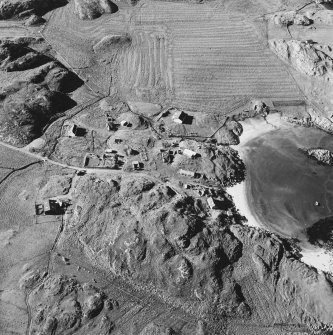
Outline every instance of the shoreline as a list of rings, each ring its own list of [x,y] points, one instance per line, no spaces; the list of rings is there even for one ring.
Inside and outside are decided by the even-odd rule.
[[[243,128],[243,132],[240,138],[240,143],[237,145],[230,146],[234,149],[238,151],[240,157],[245,163],[246,159],[247,151],[246,144],[253,139],[258,137],[268,132],[275,130],[284,123],[281,119],[279,114],[271,114],[266,117],[266,121],[263,117],[256,117],[244,120],[240,122]],[[251,209],[248,201],[247,184],[248,181],[245,179],[244,181],[226,189],[226,190],[233,198],[236,207],[241,215],[246,217],[248,226],[259,228],[266,229],[264,225],[260,224],[260,220],[256,216]]]
[[[280,114],[271,114],[266,117],[266,120],[260,117],[240,121],[243,127],[243,132],[240,138],[240,142],[238,145],[232,146],[239,154],[241,159],[246,163],[247,149],[247,144],[249,141],[269,132],[289,125],[281,118]],[[249,203],[249,196],[247,186],[249,181],[245,179],[244,181],[226,189],[226,190],[233,198],[235,206],[241,215],[247,218],[246,225],[270,231],[259,219],[251,209],[251,205]],[[301,261],[308,265],[317,269],[317,270],[327,272],[333,274],[333,254],[322,248],[312,245],[307,241],[301,241],[299,244],[301,257]]]

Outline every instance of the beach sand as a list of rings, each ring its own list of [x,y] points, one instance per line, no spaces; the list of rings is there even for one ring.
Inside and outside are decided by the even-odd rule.
[[[245,160],[247,150],[246,145],[249,141],[275,129],[283,124],[279,114],[272,114],[267,116],[266,121],[262,117],[258,118],[247,119],[241,123],[243,128],[243,132],[240,138],[240,144],[232,147],[239,152],[240,157]],[[239,211],[239,213],[247,218],[247,223],[249,226],[266,228],[259,224],[259,220],[255,215],[250,209],[248,202],[248,196],[246,190],[246,180],[236,185],[227,189],[227,192],[233,197],[236,207]]]

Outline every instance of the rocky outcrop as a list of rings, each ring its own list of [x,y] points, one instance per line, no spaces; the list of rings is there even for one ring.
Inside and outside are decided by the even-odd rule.
[[[268,326],[274,324],[288,324],[292,314],[293,324],[304,325],[313,329],[321,329],[332,326],[333,308],[330,302],[333,298],[332,284],[326,274],[319,274],[298,260],[299,256],[288,242],[261,230],[237,225],[229,225],[220,217],[214,220],[204,201],[179,195],[167,186],[143,177],[102,180],[93,176],[84,176],[78,183],[75,190],[74,215],[70,221],[69,235],[78,236],[88,256],[103,268],[109,270],[136,286],[154,293],[171,303],[176,303],[189,312],[206,317],[213,314],[217,316],[239,316],[259,326]]]
[[[222,314],[240,314],[239,305],[245,303],[237,284],[230,275],[231,265],[242,255],[242,246],[226,227],[218,226],[209,228],[210,218],[205,210],[206,204],[189,197],[180,197],[170,188],[143,177],[136,178],[124,177],[120,180],[105,181],[92,177],[82,178],[75,192],[76,196],[74,209],[75,214],[71,221],[72,232],[79,235],[81,241],[90,255],[97,255],[105,268],[140,286],[154,290],[166,298],[180,299],[189,308],[199,308],[202,313],[217,311]]]
[[[270,48],[285,62],[292,66],[296,70],[305,75],[320,77],[333,75],[333,59],[322,51],[321,50],[321,46],[313,42],[293,40],[273,39],[269,41]]]
[[[105,52],[109,52],[116,48],[119,49],[120,47],[127,46],[131,43],[131,39],[130,36],[126,35],[108,35],[103,37],[100,41],[93,46],[94,52],[97,53]]]
[[[46,22],[45,21],[42,17],[41,17],[37,15],[34,14],[32,15],[25,21],[25,25],[28,26],[33,26],[40,25]]]
[[[86,20],[90,20],[95,19],[101,16],[102,14],[107,13],[111,14],[117,12],[118,8],[114,3],[109,0],[74,0],[74,4],[75,8],[74,9],[75,13],[79,16],[80,19]]]
[[[311,24],[312,24],[312,20],[305,15],[304,14],[300,14],[295,11],[289,11],[287,12],[283,12],[276,14],[272,17],[273,22],[278,25],[283,26],[289,26],[294,24],[296,25],[300,25],[307,26]]]
[[[69,108],[74,107],[75,103],[66,95],[60,92],[52,91],[40,84],[29,83],[8,94],[2,95],[3,99],[0,103],[0,136],[1,140],[17,146],[22,146],[28,144],[34,139],[41,136],[43,128],[53,117]]]
[[[307,155],[311,158],[315,159],[318,162],[325,165],[333,165],[333,154],[328,150],[317,148],[313,148],[309,149],[306,149],[305,151]]]
[[[0,19],[2,20],[9,19],[15,17],[34,14],[43,15],[47,12],[53,9],[66,4],[68,2],[65,0],[0,0]]]
[[[21,71],[33,68],[44,64],[50,60],[49,58],[42,54],[36,51],[29,47],[30,42],[36,43],[37,41],[33,39],[25,38],[17,38],[19,39],[7,40],[0,40],[0,69],[10,72],[15,71]]]
[[[285,324],[287,319],[292,316],[294,324],[305,324],[322,334],[324,330],[333,329],[332,317],[333,313],[333,307],[331,303],[333,293],[331,277],[308,266],[297,259],[297,252],[290,249],[290,245],[276,236],[257,229],[235,225],[230,228],[233,234],[243,245],[243,255],[235,266],[234,277],[242,288],[246,301],[254,301],[248,304],[253,312],[254,320],[256,313],[258,318],[264,316],[264,321],[267,325],[272,323]]]
[[[88,324],[99,328],[100,334],[110,334],[114,328],[114,324],[107,315],[118,303],[109,299],[105,293],[94,286],[86,283],[81,284],[76,280],[72,278],[60,275],[54,275],[48,277],[43,283],[34,290],[34,294],[30,302],[33,318],[31,324],[32,333],[49,334],[57,335],[64,334],[72,334],[80,330],[84,333],[91,333],[84,329]]]
[[[0,41],[0,69],[6,71],[17,72],[17,81],[10,83],[0,91],[0,136],[1,140],[18,146],[22,146],[27,144],[42,134],[43,128],[50,120],[58,117],[57,115],[70,108],[75,107],[75,103],[67,94],[82,85],[82,81],[74,74],[66,69],[59,63],[53,61],[50,57],[32,48],[37,46],[42,49],[41,41],[32,38],[24,39],[4,40]]]
[[[315,127],[324,131],[328,133],[332,133],[333,135],[333,122],[329,119],[317,113],[317,112],[310,108],[308,111],[310,113],[306,116],[302,117],[292,117],[283,115],[282,118],[284,120],[291,123],[306,127]]]
[[[333,1],[331,0],[315,0],[315,3],[318,4],[333,4]]]

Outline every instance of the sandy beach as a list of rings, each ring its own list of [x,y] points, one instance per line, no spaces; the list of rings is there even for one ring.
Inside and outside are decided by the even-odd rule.
[[[247,119],[241,123],[243,128],[243,132],[241,136],[239,145],[232,147],[239,152],[240,157],[244,160],[247,151],[246,144],[253,139],[273,130],[282,125],[282,121],[279,114],[272,114],[268,115],[266,121],[262,118]],[[246,193],[246,180],[236,185],[227,189],[227,191],[234,199],[234,201],[241,215],[245,216],[247,219],[247,223],[249,226],[265,228],[264,226],[260,225],[259,220],[255,215],[250,209],[248,202],[248,197]]]
[[[246,145],[248,142],[273,130],[279,128],[289,126],[281,119],[279,114],[271,114],[266,119],[260,118],[248,119],[240,123],[243,125],[243,133],[240,138],[240,144],[234,147],[239,153],[241,158],[246,161],[246,157],[248,149]],[[233,198],[236,206],[241,214],[247,218],[247,225],[254,227],[265,229],[269,229],[257,216],[251,209],[251,204],[249,203],[251,196],[247,187],[248,180],[243,182],[227,189],[227,191]],[[302,261],[307,264],[316,268],[317,270],[326,272],[333,273],[333,255],[321,248],[309,244],[309,243],[305,241],[301,243]]]

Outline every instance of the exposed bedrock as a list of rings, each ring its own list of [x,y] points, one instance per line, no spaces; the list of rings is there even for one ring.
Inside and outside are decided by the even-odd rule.
[[[282,26],[289,26],[294,24],[296,25],[300,25],[307,26],[311,24],[312,24],[312,20],[305,15],[303,14],[298,13],[295,11],[286,11],[288,12],[283,12],[273,15],[272,18],[275,24]]]
[[[318,148],[312,148],[304,150],[309,157],[314,159],[319,163],[326,165],[333,165],[333,155],[329,150]]]
[[[58,117],[57,115],[70,108],[75,107],[75,102],[66,94],[75,90],[84,83],[73,73],[51,58],[51,57],[33,49],[40,41],[33,39],[25,39],[20,38],[11,40],[0,40],[0,70],[11,72],[17,72],[17,79],[5,86],[0,92],[0,138],[4,141],[19,146],[26,145],[36,138],[42,135],[43,127],[52,120]]]
[[[333,75],[333,59],[325,53],[325,47],[313,42],[295,40],[273,39],[269,41],[270,48],[285,62],[291,65],[296,70],[306,75],[311,76],[322,77],[326,75],[331,76]]]
[[[58,7],[66,5],[68,3],[67,0],[0,0],[0,19],[9,19],[14,17],[23,16],[28,16],[32,14],[43,15],[47,12]]]
[[[95,19],[106,13],[112,14],[118,11],[118,6],[111,1],[107,0],[74,0],[74,9],[75,13],[79,16],[80,19],[86,20],[90,20]]]
[[[319,274],[298,260],[298,255],[288,243],[271,234],[239,225],[228,226],[221,218],[213,219],[202,200],[177,195],[171,188],[143,177],[125,177],[121,179],[105,181],[92,176],[86,176],[80,180],[76,187],[74,203],[74,215],[70,223],[70,230],[74,237],[78,235],[88,255],[103,267],[139,286],[157,293],[170,301],[179,300],[185,309],[203,315],[212,313],[227,316],[239,316],[252,319],[259,324],[288,323],[293,317],[294,323],[305,324],[315,329],[331,324],[333,319],[333,307],[330,302],[333,297],[332,284],[326,274]]]

